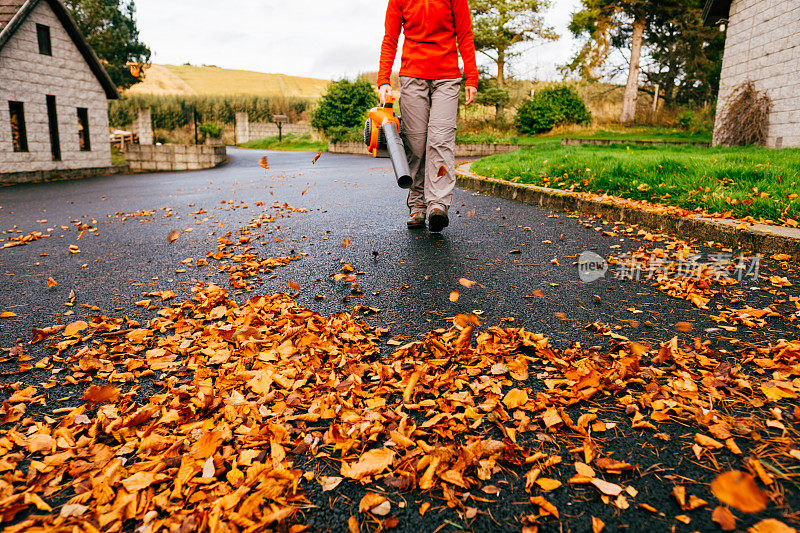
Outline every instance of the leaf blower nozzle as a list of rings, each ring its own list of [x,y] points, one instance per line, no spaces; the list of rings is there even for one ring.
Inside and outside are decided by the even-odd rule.
[[[399,119],[395,116],[393,108],[395,98],[389,97],[384,105],[371,109],[364,130],[364,141],[373,157],[390,158],[392,163],[398,186],[404,189],[410,188],[412,184],[412,179],[403,143],[399,131]]]

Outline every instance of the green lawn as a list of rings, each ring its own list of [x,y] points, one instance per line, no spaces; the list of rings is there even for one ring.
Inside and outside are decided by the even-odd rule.
[[[632,146],[626,145],[561,147],[558,141],[553,140],[511,153],[493,156],[475,162],[471,168],[478,174],[517,182],[578,191],[601,193],[690,209],[702,209],[712,213],[731,213],[738,218],[750,217],[776,221],[800,218],[799,184],[800,180],[800,149],[771,150],[762,148],[704,148],[689,146]]]
[[[280,142],[277,135],[255,140],[239,145],[241,147],[246,148],[268,150],[303,151],[328,151],[328,143],[323,141],[314,141],[309,134],[300,135],[292,134],[284,134]]]
[[[565,128],[543,135],[498,135],[483,133],[465,133],[457,135],[457,142],[466,143],[510,144],[533,145],[546,144],[566,138],[575,138],[605,140],[682,142],[711,143],[711,134],[706,132],[694,132],[672,128],[654,127],[619,127],[595,128]]]

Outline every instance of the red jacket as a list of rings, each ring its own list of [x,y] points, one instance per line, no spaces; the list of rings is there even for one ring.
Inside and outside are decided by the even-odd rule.
[[[378,81],[378,86],[389,83],[392,68],[396,55],[399,36],[402,28],[405,38],[402,55],[400,75],[425,79],[452,79],[461,77],[458,61],[459,50],[464,63],[466,86],[478,87],[478,77],[470,11],[467,0],[389,0],[385,23],[385,34],[382,45]]]

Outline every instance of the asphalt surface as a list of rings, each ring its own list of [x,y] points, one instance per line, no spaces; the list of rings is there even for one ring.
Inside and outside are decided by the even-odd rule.
[[[592,283],[581,283],[575,264],[579,253],[590,249],[605,257],[648,244],[637,238],[607,235],[615,225],[459,190],[454,194],[450,227],[440,234],[405,229],[405,193],[395,186],[389,161],[357,156],[325,154],[312,166],[312,153],[268,152],[270,170],[260,169],[258,161],[266,152],[229,149],[230,163],[220,168],[199,172],[131,175],[0,188],[0,230],[42,231],[51,235],[24,246],[0,249],[0,310],[18,314],[15,318],[0,319],[0,348],[8,349],[21,340],[36,361],[48,352],[44,345],[28,346],[30,330],[100,314],[147,321],[153,313],[134,304],[147,292],[170,289],[185,295],[198,279],[228,286],[228,276],[211,268],[183,267],[183,259],[199,259],[216,250],[217,238],[244,226],[275,203],[309,209],[277,221],[279,227],[255,244],[263,257],[308,254],[264,277],[256,293],[292,292],[286,282],[299,284],[298,301],[323,315],[364,305],[381,310],[364,320],[408,341],[439,327],[447,327],[453,314],[475,312],[484,326],[521,327],[547,335],[561,348],[574,342],[605,347],[606,340],[586,326],[598,321],[621,327],[619,333],[641,342],[662,343],[677,335],[685,341],[699,336],[724,349],[741,342],[763,345],[779,338],[797,339],[797,325],[785,320],[772,320],[766,328],[705,332],[717,325],[689,302],[668,297],[645,281],[621,281],[610,276]],[[718,530],[707,511],[686,527],[670,518],[682,512],[669,495],[674,479],[683,479],[701,497],[715,502],[707,487],[714,474],[684,459],[692,454],[681,442],[645,443],[647,433],[622,435],[607,444],[617,450],[616,459],[661,466],[656,473],[629,479],[665,517],[632,507],[622,513],[600,501],[595,492],[563,490],[547,497],[562,510],[562,522],[544,521],[542,531],[582,531],[590,529],[590,516],[603,518],[608,530]],[[481,514],[467,523],[444,505],[441,495],[411,492],[399,495],[411,504],[399,513],[401,531],[520,530],[519,516],[534,511],[522,489],[505,493],[500,503],[484,506]],[[343,482],[337,498],[309,490],[309,499],[320,507],[303,512],[300,521],[315,530],[347,531],[347,520],[366,489]],[[738,285],[713,301],[761,308],[774,302],[774,295],[753,288],[764,282]],[[48,407],[38,406],[38,412],[78,405],[81,385],[48,391]],[[787,507],[760,516],[780,516],[800,510],[798,486],[785,485]],[[353,294],[350,285],[331,279],[346,264],[354,266],[361,294]],[[0,384],[45,382],[51,372],[33,372],[23,376],[0,375]],[[797,296],[800,277],[766,260],[761,273],[785,275],[795,284],[784,291]],[[413,502],[432,500],[435,508],[421,519]],[[678,321],[692,323],[692,332],[676,331]],[[472,289],[459,286],[459,277],[478,282]],[[183,232],[175,242],[168,242],[167,235],[174,228]],[[519,488],[518,471],[503,475]],[[461,294],[457,304],[448,299],[454,289]],[[692,428],[676,427],[676,436],[692,432]],[[238,301],[248,297],[240,291],[232,291]],[[0,401],[11,394],[2,386]],[[142,396],[154,389],[144,384]],[[753,524],[746,516],[739,526]],[[48,288],[48,277],[59,284]],[[73,290],[74,306],[67,306]]]

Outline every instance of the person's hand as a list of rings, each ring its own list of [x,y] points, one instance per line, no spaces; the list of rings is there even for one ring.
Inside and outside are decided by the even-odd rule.
[[[474,102],[477,94],[477,87],[466,86],[465,89],[465,105],[469,105]]]
[[[390,84],[384,84],[379,87],[379,97],[381,105],[385,105],[387,98],[392,96],[392,89]]]

